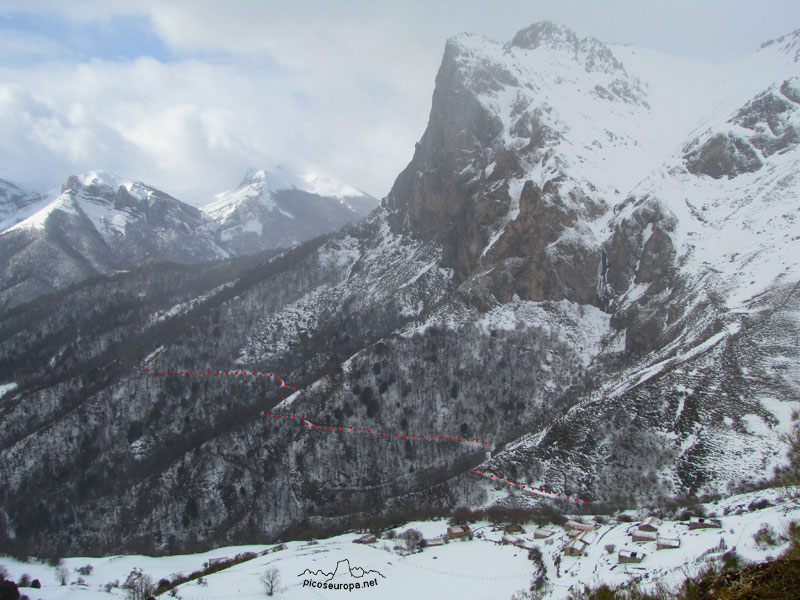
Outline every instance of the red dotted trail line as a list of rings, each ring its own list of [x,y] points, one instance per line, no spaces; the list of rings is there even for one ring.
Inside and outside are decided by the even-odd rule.
[[[441,441],[452,441],[480,445],[488,445],[489,441],[456,436],[404,434],[363,427],[331,425],[315,425],[302,416],[291,414],[279,414],[267,412],[266,415],[278,419],[284,418],[300,420],[309,430],[328,431],[349,431],[373,434],[385,439],[390,438]],[[144,373],[154,375],[252,375],[256,376],[261,375],[277,379],[282,387],[297,389],[297,387],[289,385],[272,373],[252,371],[161,371],[145,369]],[[480,471],[476,468],[474,472],[488,479],[493,479],[529,492],[551,498],[561,498],[570,501],[586,503],[586,500],[580,500],[576,498],[535,488],[527,484],[521,484],[495,474]]]
[[[266,412],[266,415],[275,418],[299,419],[310,430],[315,429],[319,431],[349,431],[367,433],[389,438],[441,441],[454,441],[478,445],[489,445],[488,441],[468,438],[460,436],[430,435],[415,434],[388,432],[366,427],[331,425],[316,425],[301,416],[293,414],[278,414]],[[280,381],[282,387],[297,389],[296,386],[291,386],[287,384],[276,375],[271,373],[251,371],[169,371],[144,370],[145,373],[153,375],[241,375],[263,375],[276,378]]]
[[[527,484],[521,484],[501,476],[492,474],[485,471],[480,471],[476,468],[472,471],[488,479],[492,479],[520,489],[528,491],[535,494],[551,498],[558,498],[565,499],[568,501],[573,501],[577,503],[581,502],[585,504],[587,501],[561,494],[546,491],[540,488],[536,488]]]

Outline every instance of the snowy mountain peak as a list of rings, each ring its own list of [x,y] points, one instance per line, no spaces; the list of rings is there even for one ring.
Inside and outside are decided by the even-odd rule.
[[[250,168],[247,171],[240,185],[241,186],[265,181],[267,177],[266,171],[263,169]]]
[[[258,168],[248,169],[238,189],[254,185],[273,191],[296,189],[300,191],[318,195],[338,198],[353,197],[369,197],[364,192],[350,185],[337,180],[314,169],[298,169],[285,165],[279,164],[268,169]]]
[[[519,48],[530,49],[535,49],[542,45],[561,46],[568,46],[577,48],[579,41],[575,32],[564,26],[548,21],[540,21],[520,30],[511,41],[511,45]]]
[[[605,44],[592,37],[579,38],[575,32],[564,26],[548,21],[541,21],[521,30],[517,33],[507,47],[530,51],[542,47],[547,49],[571,53],[576,60],[582,64],[588,72],[600,71],[608,73],[617,72],[624,72],[624,68]]]
[[[164,193],[142,183],[124,178],[104,170],[92,170],[79,175],[70,175],[61,187],[59,192],[62,194],[71,192],[73,195],[82,192],[84,188],[94,187],[100,189],[101,193],[89,193],[96,201],[100,200],[111,203],[120,189],[124,189],[128,194],[139,201],[147,200],[155,192],[162,196],[167,196]],[[56,192],[49,195],[55,198],[60,194]]]
[[[84,186],[95,185],[115,188],[117,189],[121,186],[131,182],[105,170],[93,170],[77,176],[78,181]]]
[[[213,199],[200,209],[219,224],[218,236],[221,244],[237,253],[250,253],[268,248],[287,247],[337,229],[347,223],[355,221],[378,205],[376,200],[353,187],[313,171],[300,171],[284,165],[277,165],[268,169],[252,168],[247,171],[238,187],[215,195]]]

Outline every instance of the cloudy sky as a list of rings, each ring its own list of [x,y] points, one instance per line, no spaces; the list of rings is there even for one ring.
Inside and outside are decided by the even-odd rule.
[[[407,162],[426,124],[434,79],[446,38],[461,31],[474,31],[505,42],[520,28],[540,20],[552,20],[607,42],[629,42],[706,62],[729,62],[756,50],[761,42],[800,28],[800,4],[797,0],[547,1],[404,0],[400,1],[206,0],[0,0],[0,176],[41,191],[60,184],[70,174],[101,168],[157,186],[188,202],[201,203],[220,190],[236,185],[248,167],[284,163],[313,167],[382,198]]]

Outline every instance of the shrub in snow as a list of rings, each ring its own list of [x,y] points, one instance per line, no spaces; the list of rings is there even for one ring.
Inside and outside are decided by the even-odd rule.
[[[169,589],[172,583],[168,578],[163,578],[159,580],[155,593],[158,594],[162,593],[168,589]]]
[[[741,557],[733,550],[731,550],[723,554],[721,558],[724,570],[729,571],[734,571],[739,569],[741,562]]]
[[[530,548],[528,554],[528,559],[538,563],[542,562],[542,552],[538,547],[534,546],[535,547]]]
[[[759,510],[773,506],[773,504],[769,499],[764,498],[759,500],[755,500],[749,503],[748,507],[748,511],[752,512],[756,510]]]
[[[768,524],[764,523],[758,531],[752,536],[757,546],[761,548],[771,547],[777,545],[778,541],[774,529]]]
[[[86,565],[79,567],[78,567],[74,570],[80,574],[80,575],[87,576],[91,574],[93,570],[93,566],[90,564],[86,564]]]
[[[613,553],[616,547],[615,544],[606,544],[604,547],[607,553],[609,554]]]

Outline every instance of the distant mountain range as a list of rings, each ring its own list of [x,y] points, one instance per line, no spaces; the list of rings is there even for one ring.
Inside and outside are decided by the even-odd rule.
[[[239,188],[216,196],[214,200],[200,209],[186,204],[151,186],[102,171],[94,171],[78,176],[71,176],[59,191],[44,195],[28,192],[9,182],[0,181],[0,305],[10,307],[91,277],[160,262],[195,264],[289,247],[320,235],[334,231],[347,223],[355,221],[378,204],[375,199],[346,185],[320,178],[304,178],[284,167],[278,167],[275,175],[262,170],[249,172]]]

